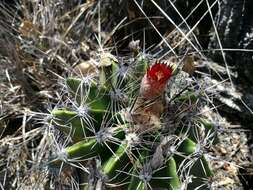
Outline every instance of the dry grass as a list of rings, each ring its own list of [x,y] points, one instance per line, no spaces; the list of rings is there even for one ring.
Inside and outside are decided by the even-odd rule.
[[[183,67],[190,59],[194,64],[194,75],[182,76],[174,80],[170,99],[177,93],[184,93],[184,86],[203,94],[205,105],[199,106],[207,110],[196,109],[199,113],[216,122],[219,128],[221,142],[210,150],[209,154],[212,165],[217,170],[218,176],[214,183],[213,189],[239,189],[243,188],[238,176],[240,167],[249,167],[252,160],[245,136],[251,133],[242,129],[238,123],[239,129],[233,130],[233,124],[226,121],[218,114],[220,110],[226,109],[233,113],[238,113],[244,108],[252,113],[246,103],[242,101],[242,94],[236,90],[233,80],[237,75],[227,62],[226,57],[226,51],[239,51],[252,52],[252,50],[241,49],[223,48],[216,25],[214,8],[223,3],[218,0],[213,1],[201,0],[186,14],[177,6],[176,1],[148,1],[91,1],[74,1],[68,2],[64,0],[44,0],[38,1],[20,0],[20,4],[16,8],[0,4],[0,43],[3,47],[0,51],[0,114],[0,131],[1,135],[0,146],[0,188],[8,189],[78,189],[78,171],[80,166],[76,165],[63,168],[60,174],[52,168],[48,168],[49,158],[54,151],[59,151],[67,140],[50,125],[50,111],[52,107],[58,107],[68,99],[62,83],[65,77],[74,73],[73,68],[77,65],[89,60],[96,65],[99,61],[102,52],[112,52],[123,63],[129,66],[136,60],[136,53],[151,61],[155,59],[166,60],[173,58],[178,67]],[[211,49],[222,54],[224,64],[214,63],[208,56],[210,50],[203,46],[198,34],[199,26],[208,14],[216,38],[219,45],[219,49]],[[194,23],[189,21],[205,2],[206,9]],[[128,43],[140,39],[137,49],[129,50]],[[175,11],[175,18],[170,14],[170,10]],[[192,105],[192,110],[200,105]]]

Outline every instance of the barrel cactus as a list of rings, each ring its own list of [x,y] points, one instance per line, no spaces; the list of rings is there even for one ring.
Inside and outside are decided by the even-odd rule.
[[[186,189],[210,189],[212,175],[207,156],[208,150],[215,140],[215,130],[212,124],[201,112],[206,105],[205,94],[201,81],[193,80],[181,65],[177,65],[173,59],[165,61],[151,61],[145,56],[140,54],[133,60],[131,64],[121,63],[112,54],[104,53],[96,66],[87,64],[74,70],[79,75],[73,75],[67,78],[64,84],[68,91],[66,98],[51,113],[51,126],[65,136],[65,142],[61,143],[61,147],[54,151],[49,159],[50,167],[60,172],[72,165],[78,169],[77,189],[126,189],[130,190],[153,189],[169,189],[173,190]]]

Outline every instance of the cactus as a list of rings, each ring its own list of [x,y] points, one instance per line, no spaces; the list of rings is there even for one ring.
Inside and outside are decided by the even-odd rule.
[[[114,56],[108,53],[102,55],[98,69],[98,73],[94,73],[94,77],[84,76],[67,78],[65,82],[69,93],[68,99],[72,99],[71,104],[65,107],[54,109],[51,114],[53,115],[53,125],[72,140],[60,151],[53,154],[51,159],[52,165],[62,164],[67,165],[77,165],[81,168],[86,168],[79,171],[81,178],[78,186],[83,189],[93,189],[97,188],[106,189],[170,189],[209,189],[208,179],[213,175],[205,156],[207,150],[215,140],[215,131],[211,124],[208,120],[197,113],[201,94],[191,89],[176,94],[172,94],[173,84],[177,79],[177,75],[183,71],[173,63],[157,62],[149,64],[143,56],[139,56],[132,65],[128,67],[126,71],[122,73],[122,67]],[[94,167],[88,167],[92,163]]]

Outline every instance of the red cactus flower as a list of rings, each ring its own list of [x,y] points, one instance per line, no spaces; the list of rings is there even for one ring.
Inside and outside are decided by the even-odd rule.
[[[140,90],[141,95],[147,98],[151,98],[160,95],[164,90],[168,81],[172,75],[172,67],[163,63],[157,62],[154,64],[149,68],[148,68],[147,72],[142,81],[141,88],[141,92]]]
[[[158,62],[151,66],[152,67],[147,70],[147,75],[150,81],[151,80],[155,81],[157,82],[161,84],[161,85],[167,82],[170,77],[171,77],[172,73],[172,68],[169,66],[165,64],[161,63]]]

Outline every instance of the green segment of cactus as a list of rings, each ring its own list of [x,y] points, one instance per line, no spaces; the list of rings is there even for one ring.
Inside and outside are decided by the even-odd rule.
[[[113,151],[117,146],[113,144],[113,141],[118,141],[118,142],[124,139],[125,135],[124,128],[126,126],[121,126],[119,127],[115,127],[107,129],[102,130],[97,133],[95,137],[91,137],[87,138],[87,137],[83,140],[76,143],[65,148],[65,152],[67,153],[67,159],[85,159],[93,157],[103,153],[108,154],[113,154],[109,151]],[[110,150],[106,147],[110,145]]]
[[[145,182],[141,177],[140,173],[143,166],[148,160],[149,152],[150,151],[146,150],[142,152],[141,152],[138,159],[135,162],[133,168],[133,170],[129,185],[127,186],[127,190],[136,189],[141,189],[139,190],[145,189]]]
[[[75,98],[75,99],[78,103],[79,104],[76,109],[79,115],[83,116],[85,119],[89,121],[90,122],[85,124],[92,125],[97,130],[99,130],[102,122],[105,116],[109,118],[111,117],[111,112],[109,111],[112,101],[108,92],[108,91],[109,90],[102,86],[98,86],[96,83],[92,82],[88,85],[84,83],[79,79],[73,78],[68,78],[66,82],[68,87],[69,87],[71,93]],[[91,128],[91,125],[87,127]]]
[[[69,87],[72,94],[76,99],[76,100],[81,106],[84,102],[84,104],[87,105],[90,110],[97,111],[105,112],[108,108],[111,102],[110,96],[108,94],[108,89],[102,86],[98,86],[95,82],[92,82],[88,85],[84,83],[79,79],[73,78],[68,78],[66,81],[68,87]]]
[[[93,133],[91,133],[91,129],[88,128],[86,123],[80,116],[79,117],[77,112],[65,110],[66,109],[59,109],[51,111],[53,116],[54,116],[54,122],[60,127],[58,127],[60,131],[67,135],[70,135],[73,141],[76,142],[83,140],[83,139],[85,136],[89,136]]]
[[[166,163],[164,167],[159,170],[156,173],[155,172],[151,181],[151,185],[154,189],[158,188],[162,188],[174,190],[175,189],[179,189],[180,185],[179,176],[178,178],[177,171],[177,166],[175,161],[173,157],[171,157]]]
[[[178,151],[185,153],[187,155],[189,155],[195,152],[196,146],[196,145],[193,141],[188,138],[186,138],[180,145],[178,149],[180,150]]]
[[[171,188],[172,189],[179,189],[180,184],[178,175],[177,174],[177,170],[176,163],[173,157],[170,159],[169,160],[166,165],[166,168],[167,176],[171,178],[169,180],[169,184]]]
[[[208,190],[209,188],[206,183],[202,180],[212,176],[213,175],[207,162],[204,156],[204,152],[201,152],[204,150],[199,150],[198,148],[199,144],[197,144],[193,141],[188,138],[183,141],[183,142],[178,149],[180,152],[185,154],[186,158],[181,156],[175,156],[175,159],[178,166],[182,165],[183,162],[185,166],[186,165],[191,165],[189,172],[190,175],[194,176],[194,180],[189,185],[188,189],[196,189],[196,188],[201,186],[206,189]],[[179,174],[183,171],[179,171],[179,173],[177,174]]]
[[[140,153],[139,158],[136,162],[135,160],[134,168],[130,182],[130,183],[127,189],[129,190],[134,189],[141,189],[145,187],[145,189],[148,187],[152,189],[178,189],[180,184],[179,179],[177,175],[177,168],[176,163],[173,157],[168,158],[163,165],[159,166],[157,167],[159,168],[152,168],[155,167],[152,163],[154,158],[153,159],[152,151],[146,149]]]
[[[134,182],[132,178],[132,181],[130,183],[130,185],[129,185],[127,190],[134,190],[132,189],[141,190],[145,190],[145,183],[141,180],[139,180],[136,176],[136,180]]]
[[[53,115],[54,119],[53,118],[54,123],[58,126],[58,129],[67,135],[70,135],[73,141],[77,142],[84,139],[86,137],[88,137],[94,135],[94,129],[95,129],[99,130],[100,126],[100,123],[103,118],[104,111],[103,113],[99,110],[91,110],[88,112],[86,117],[81,115],[77,112],[75,111],[71,111],[64,109],[55,109],[57,110],[53,110],[51,114]]]
[[[121,180],[120,175],[122,176],[120,172],[121,171],[125,169],[129,163],[128,153],[127,152],[129,148],[127,141],[123,141],[116,151],[102,166],[102,171],[105,176],[110,183],[114,182],[115,183],[120,183]]]
[[[80,159],[80,160],[92,158],[92,157],[97,156],[98,153],[101,149],[101,145],[98,143],[97,143],[95,138],[88,140],[84,140],[77,143],[73,145],[66,148],[65,150],[67,154],[68,159]]]

